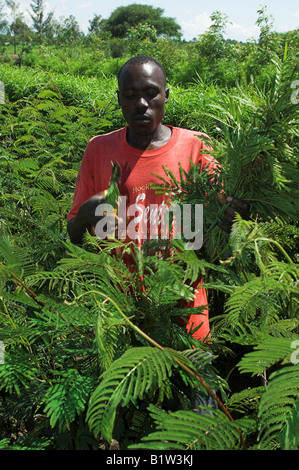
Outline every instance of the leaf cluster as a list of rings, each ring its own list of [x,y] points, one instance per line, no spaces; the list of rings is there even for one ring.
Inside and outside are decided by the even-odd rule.
[[[96,132],[105,132],[112,108],[101,106],[103,122],[89,107],[78,106],[66,96],[67,78],[63,94],[55,80],[27,89],[28,98],[12,95],[0,109],[1,131],[0,176],[1,180],[0,295],[0,339],[5,346],[4,361],[0,366],[0,447],[5,449],[98,449],[117,438],[122,449],[236,450],[241,449],[298,449],[298,256],[297,191],[298,109],[289,101],[293,70],[291,63],[276,60],[271,86],[238,88],[234,93],[216,90],[222,101],[209,94],[204,110],[218,137],[213,144],[213,153],[222,166],[216,179],[192,165],[189,173],[181,171],[179,181],[166,171],[157,190],[165,192],[178,204],[203,204],[206,208],[204,243],[200,251],[186,250],[185,240],[153,241],[139,250],[133,243],[125,244],[117,240],[101,241],[86,234],[83,247],[73,246],[66,240],[65,219],[71,201],[75,177],[86,140]],[[212,332],[205,342],[196,341],[181,325],[189,314],[184,305],[194,298],[194,282],[202,277],[207,288]],[[236,216],[230,235],[223,233],[219,226],[226,207],[221,207],[216,197],[219,189],[250,201],[251,213],[249,221]],[[196,307],[191,312],[201,316],[203,307]],[[110,189],[115,200],[115,181]]]

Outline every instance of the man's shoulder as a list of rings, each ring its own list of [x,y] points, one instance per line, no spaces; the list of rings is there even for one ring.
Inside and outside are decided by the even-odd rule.
[[[197,142],[200,146],[204,142],[209,141],[211,140],[209,136],[205,133],[200,131],[184,128],[176,127],[179,138],[180,139],[185,139],[192,142]]]
[[[209,137],[204,132],[196,130],[185,128],[179,127],[175,128],[178,129],[181,134],[191,137],[196,136],[204,136]]]
[[[122,139],[124,134],[126,130],[125,128],[121,128],[104,134],[99,134],[94,136],[89,140],[88,145],[96,146],[99,145],[103,144],[116,143],[121,139]]]

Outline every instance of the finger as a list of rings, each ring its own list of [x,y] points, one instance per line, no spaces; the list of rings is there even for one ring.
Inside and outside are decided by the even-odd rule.
[[[227,202],[225,195],[222,193],[218,193],[217,197],[219,202],[220,202],[221,205],[225,205]]]
[[[236,198],[231,196],[228,196],[226,200],[227,200],[227,202],[238,208],[242,210],[246,210],[249,206],[247,202],[241,199]]]
[[[236,216],[236,211],[233,207],[229,206],[228,207],[226,210],[225,215],[225,219],[231,222],[233,221]]]
[[[221,229],[227,233],[230,233],[231,232],[232,224],[230,223],[220,223],[219,226]]]
[[[104,202],[105,202],[104,195],[103,193],[98,193],[100,194],[97,194],[88,199],[84,204],[89,205],[95,206]]]

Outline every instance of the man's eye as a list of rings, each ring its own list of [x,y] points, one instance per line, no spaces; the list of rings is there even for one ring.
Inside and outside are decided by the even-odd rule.
[[[147,93],[147,95],[149,98],[153,98],[157,96],[159,92],[156,90],[149,90]]]
[[[125,97],[128,99],[136,97],[135,96],[135,94],[133,93],[125,93]]]

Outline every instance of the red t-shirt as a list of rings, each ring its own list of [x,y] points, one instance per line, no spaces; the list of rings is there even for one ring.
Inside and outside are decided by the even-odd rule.
[[[126,135],[127,127],[106,134],[93,137],[89,142],[86,148],[77,179],[72,207],[67,217],[68,221],[75,217],[80,206],[93,195],[100,193],[108,188],[111,176],[111,162],[118,162],[121,170],[121,179],[119,185],[120,194],[126,197],[126,207],[135,206],[139,220],[148,221],[151,216],[151,207],[161,208],[167,206],[164,194],[156,194],[155,190],[150,187],[151,184],[161,184],[161,180],[154,174],[165,177],[163,166],[170,170],[179,181],[179,163],[187,173],[191,167],[190,159],[196,164],[200,163],[202,168],[209,165],[212,171],[216,170],[217,161],[210,155],[202,152],[208,149],[199,137],[206,134],[170,126],[172,132],[170,140],[160,148],[153,150],[142,150],[134,148],[127,143]],[[204,339],[209,333],[208,307],[204,309],[203,314],[188,315],[187,329],[193,328],[202,323],[200,328],[193,334],[196,339]],[[187,306],[194,307],[207,305],[206,291],[200,287],[200,280],[194,301]]]

